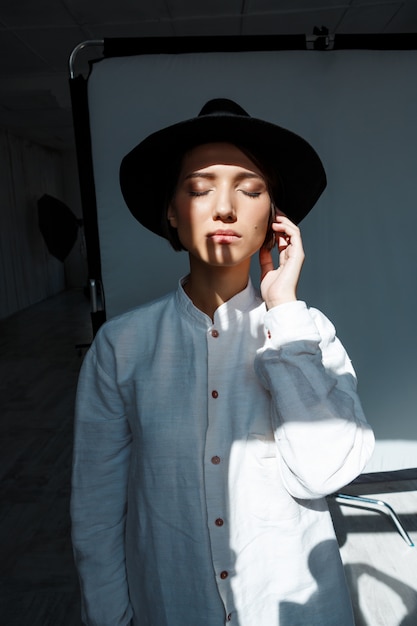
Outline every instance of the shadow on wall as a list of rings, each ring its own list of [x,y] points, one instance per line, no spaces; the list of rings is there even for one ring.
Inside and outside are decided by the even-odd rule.
[[[390,589],[401,599],[402,603],[406,610],[406,616],[397,623],[396,626],[415,626],[417,623],[417,591],[408,585],[396,579],[365,563],[354,563],[345,566],[346,575],[354,606],[357,607],[355,612],[356,626],[371,626],[378,623],[377,621],[371,623],[367,621],[360,608],[359,593],[359,580],[361,576],[366,575],[370,577],[375,581],[378,581]]]
[[[354,610],[355,626],[375,626],[381,623],[375,614],[371,620],[366,618],[361,609],[361,597],[365,593],[359,589],[359,580],[362,575],[366,575],[385,586],[396,594],[401,601],[407,615],[402,619],[398,615],[398,621],[392,622],[392,626],[415,626],[417,622],[417,588],[413,588],[399,580],[365,563],[351,563],[344,566],[345,572]],[[349,533],[383,533],[396,531],[395,527],[391,520],[377,512],[373,512],[369,515],[363,515],[350,517]],[[339,504],[331,499],[328,502],[335,529],[338,542],[340,548],[346,544],[348,532],[346,525],[346,519],[343,515]],[[406,530],[414,528],[414,515],[402,515],[401,520]],[[372,487],[374,493],[379,493],[386,489],[386,483],[382,483],[379,487],[373,482]],[[372,603],[376,611],[380,610],[380,614],[384,614],[384,609],[379,607],[376,600]],[[366,494],[369,490],[365,482],[363,488],[357,492]],[[411,487],[401,483],[401,490],[407,490]],[[406,474],[414,476],[415,469]],[[378,598],[384,597],[378,594]],[[397,540],[401,540],[399,535]]]

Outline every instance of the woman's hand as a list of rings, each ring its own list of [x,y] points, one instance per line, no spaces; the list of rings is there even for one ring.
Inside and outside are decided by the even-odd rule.
[[[275,270],[271,251],[261,247],[259,255],[261,270],[261,293],[268,309],[278,305],[297,300],[296,292],[303,262],[305,257],[299,228],[288,219],[285,215],[278,213],[272,225],[279,254],[279,266]]]

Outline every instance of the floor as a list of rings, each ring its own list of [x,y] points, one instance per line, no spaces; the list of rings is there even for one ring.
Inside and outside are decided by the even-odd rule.
[[[72,423],[74,392],[79,369],[85,349],[81,344],[88,344],[91,339],[89,304],[82,291],[73,290],[58,295],[0,322],[0,481],[0,625],[5,626],[81,626],[77,578],[72,559],[68,510],[72,441]],[[409,547],[397,531],[390,518],[380,513],[339,504],[330,499],[331,508],[354,606],[356,626],[417,626],[417,547]],[[394,507],[411,539],[417,544],[417,472],[400,475],[372,477],[372,482],[363,482],[345,491],[383,499]]]
[[[5,626],[77,626],[81,625],[79,603],[78,582],[73,564],[69,532],[69,482],[72,448],[72,422],[74,391],[81,359],[75,344],[90,342],[91,336],[89,318],[89,304],[81,291],[65,292],[0,322],[0,381],[1,409],[0,432],[1,438],[0,461],[1,494],[0,511],[0,570],[1,576],[0,623]]]

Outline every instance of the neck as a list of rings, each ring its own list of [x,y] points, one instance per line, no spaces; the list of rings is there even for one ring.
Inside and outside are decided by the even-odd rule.
[[[183,288],[195,306],[212,319],[217,308],[243,290],[248,284],[249,276],[250,260],[243,265],[235,267],[213,267],[197,263],[193,257],[190,257],[190,272],[189,277]]]

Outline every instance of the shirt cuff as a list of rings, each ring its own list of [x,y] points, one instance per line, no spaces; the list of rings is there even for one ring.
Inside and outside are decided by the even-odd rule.
[[[297,341],[314,341],[319,343],[321,338],[317,328],[305,302],[301,301],[294,301],[274,307],[266,312],[264,323],[267,336],[271,344],[275,347],[279,347],[286,344]]]

